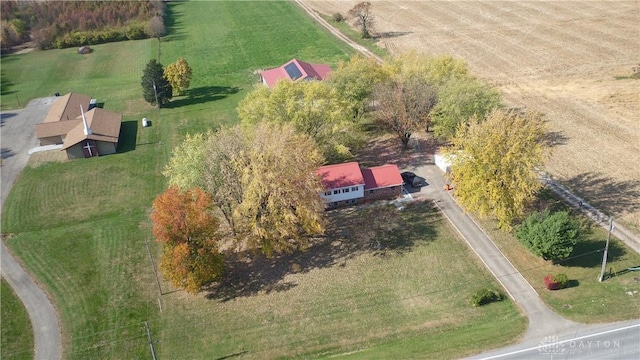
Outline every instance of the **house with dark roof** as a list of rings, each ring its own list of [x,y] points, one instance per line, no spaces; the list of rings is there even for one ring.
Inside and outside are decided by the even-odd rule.
[[[70,93],[61,97],[53,103],[44,121],[36,126],[36,134],[41,146],[61,144],[69,159],[90,157],[115,153],[119,138],[122,115],[117,113],[98,108],[89,109],[91,105],[91,98],[85,95]]]
[[[332,208],[349,205],[359,204],[370,201],[386,199],[393,199],[401,196],[403,181],[397,166],[391,164],[362,169],[357,162],[350,162],[346,163],[322,166],[316,171],[316,175],[320,177],[324,188],[320,195],[327,205],[327,208]]]
[[[271,88],[274,87],[277,81],[283,79],[287,79],[295,82],[303,80],[316,80],[320,81],[325,79],[332,70],[329,65],[323,64],[312,64],[301,61],[294,58],[285,64],[277,68],[265,70],[261,73],[261,80],[263,84]]]

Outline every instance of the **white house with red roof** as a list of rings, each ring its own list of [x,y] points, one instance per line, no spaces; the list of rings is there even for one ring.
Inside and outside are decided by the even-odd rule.
[[[274,87],[277,81],[283,79],[287,79],[295,82],[303,80],[324,80],[332,70],[329,65],[323,64],[312,64],[301,61],[294,58],[285,64],[277,68],[265,70],[261,73],[261,79],[263,84],[271,88]]]
[[[359,166],[357,162],[350,162],[346,163],[322,166],[315,172],[322,180],[324,190],[320,195],[330,207],[341,205],[353,204],[357,203],[359,199],[364,199],[364,194],[365,182]]]
[[[357,162],[350,162],[346,163],[321,166],[315,173],[321,178],[324,190],[320,195],[327,204],[328,208],[357,204],[369,201],[384,199],[394,199],[401,195],[403,181],[397,166],[392,164],[362,169]]]

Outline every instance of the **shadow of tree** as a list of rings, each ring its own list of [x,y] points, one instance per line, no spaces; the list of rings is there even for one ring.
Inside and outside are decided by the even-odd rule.
[[[592,206],[607,214],[633,213],[640,210],[640,180],[619,181],[601,174],[590,172],[586,172],[561,183],[577,195],[583,198]]]
[[[225,273],[222,279],[208,288],[206,298],[228,301],[238,297],[252,296],[260,292],[282,292],[297,286],[295,282],[285,280],[286,275],[300,272],[305,273],[314,269],[338,266],[344,267],[349,260],[366,253],[383,256],[400,256],[409,251],[418,243],[431,242],[437,235],[433,221],[441,220],[431,202],[415,202],[407,205],[401,213],[392,205],[363,206],[339,209],[327,212],[328,223],[325,236],[315,239],[307,249],[289,254],[282,254],[267,258],[261,254],[250,251],[235,252],[225,256]]]
[[[138,123],[136,120],[130,120],[126,121],[123,121],[121,125],[119,141],[118,140],[117,152],[122,153],[130,151],[135,150],[137,141]]]
[[[16,113],[4,113],[0,114],[0,126],[4,126],[6,119],[13,117],[17,115]]]
[[[8,95],[14,93],[16,92],[10,88],[15,84],[7,78],[5,71],[0,71],[0,94],[3,95]],[[4,56],[3,58],[3,63],[4,61]]]
[[[14,151],[8,148],[4,148],[4,147],[0,149],[1,154],[1,158],[4,159],[11,157],[15,155]]]
[[[177,16],[178,11],[180,6],[182,6],[182,2],[166,2],[166,8],[164,18],[164,23],[166,31],[166,35],[162,37],[162,41],[166,42],[184,39],[186,36],[181,31],[183,28],[178,21],[179,16]]]
[[[571,267],[596,268],[600,267],[602,263],[603,253],[606,243],[606,239],[598,240],[591,240],[579,240],[573,250],[573,254],[582,254],[584,255],[573,256],[566,260],[557,262],[559,265]],[[622,257],[626,252],[626,250],[615,242],[610,242],[608,253],[608,261],[614,261]]]
[[[397,37],[402,36],[414,33],[411,31],[391,31],[387,32],[384,32],[376,33],[374,37],[376,39],[380,39]]]
[[[188,90],[187,95],[172,101],[163,106],[166,108],[174,108],[213,101],[225,98],[228,95],[237,93],[241,88],[236,87],[207,86],[209,87],[202,87]]]
[[[546,133],[544,137],[544,141],[549,147],[553,147],[561,145],[565,145],[567,143],[568,139],[561,131],[551,131]]]

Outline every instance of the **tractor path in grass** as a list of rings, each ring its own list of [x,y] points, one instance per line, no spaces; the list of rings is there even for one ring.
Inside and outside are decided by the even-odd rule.
[[[8,251],[3,241],[0,241],[0,270],[2,274],[24,305],[31,321],[34,335],[35,359],[49,360],[61,358],[61,334],[56,310],[44,292],[14,258]],[[0,113],[0,117],[2,122],[0,130],[2,142],[2,166],[0,174],[2,187],[0,201],[0,210],[3,206],[12,185],[26,165],[29,158],[28,150],[39,144],[35,135],[35,124],[42,122],[50,106],[55,98],[50,97],[32,100],[24,109],[7,111]]]

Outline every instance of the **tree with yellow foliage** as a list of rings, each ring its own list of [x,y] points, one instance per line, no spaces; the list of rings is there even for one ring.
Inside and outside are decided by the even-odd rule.
[[[185,59],[181,57],[176,62],[169,65],[165,68],[164,73],[164,77],[168,80],[171,85],[172,89],[176,91],[178,95],[182,95],[188,89],[190,85],[190,81],[192,74],[192,70],[191,68]]]
[[[519,114],[512,111],[495,110],[487,116],[486,121],[480,122],[474,117],[467,126],[461,126],[452,141],[453,146],[446,152],[452,160],[451,174],[454,181],[455,196],[465,210],[477,213],[482,216],[493,214],[498,219],[500,227],[510,228],[513,220],[523,218],[526,205],[533,200],[535,195],[542,185],[538,180],[537,171],[543,164],[549,149],[544,139],[546,132],[546,126],[541,116],[533,113]]]
[[[318,194],[323,188],[314,171],[325,161],[313,140],[308,135],[297,132],[292,124],[278,124],[262,122],[257,124],[243,127],[238,126],[187,138],[186,142],[175,151],[164,173],[169,179],[169,183],[187,189],[191,186],[201,187],[211,198],[212,203],[227,221],[229,235],[239,247],[257,249],[269,256],[275,253],[288,252],[305,247],[311,237],[324,233],[324,203]]]

